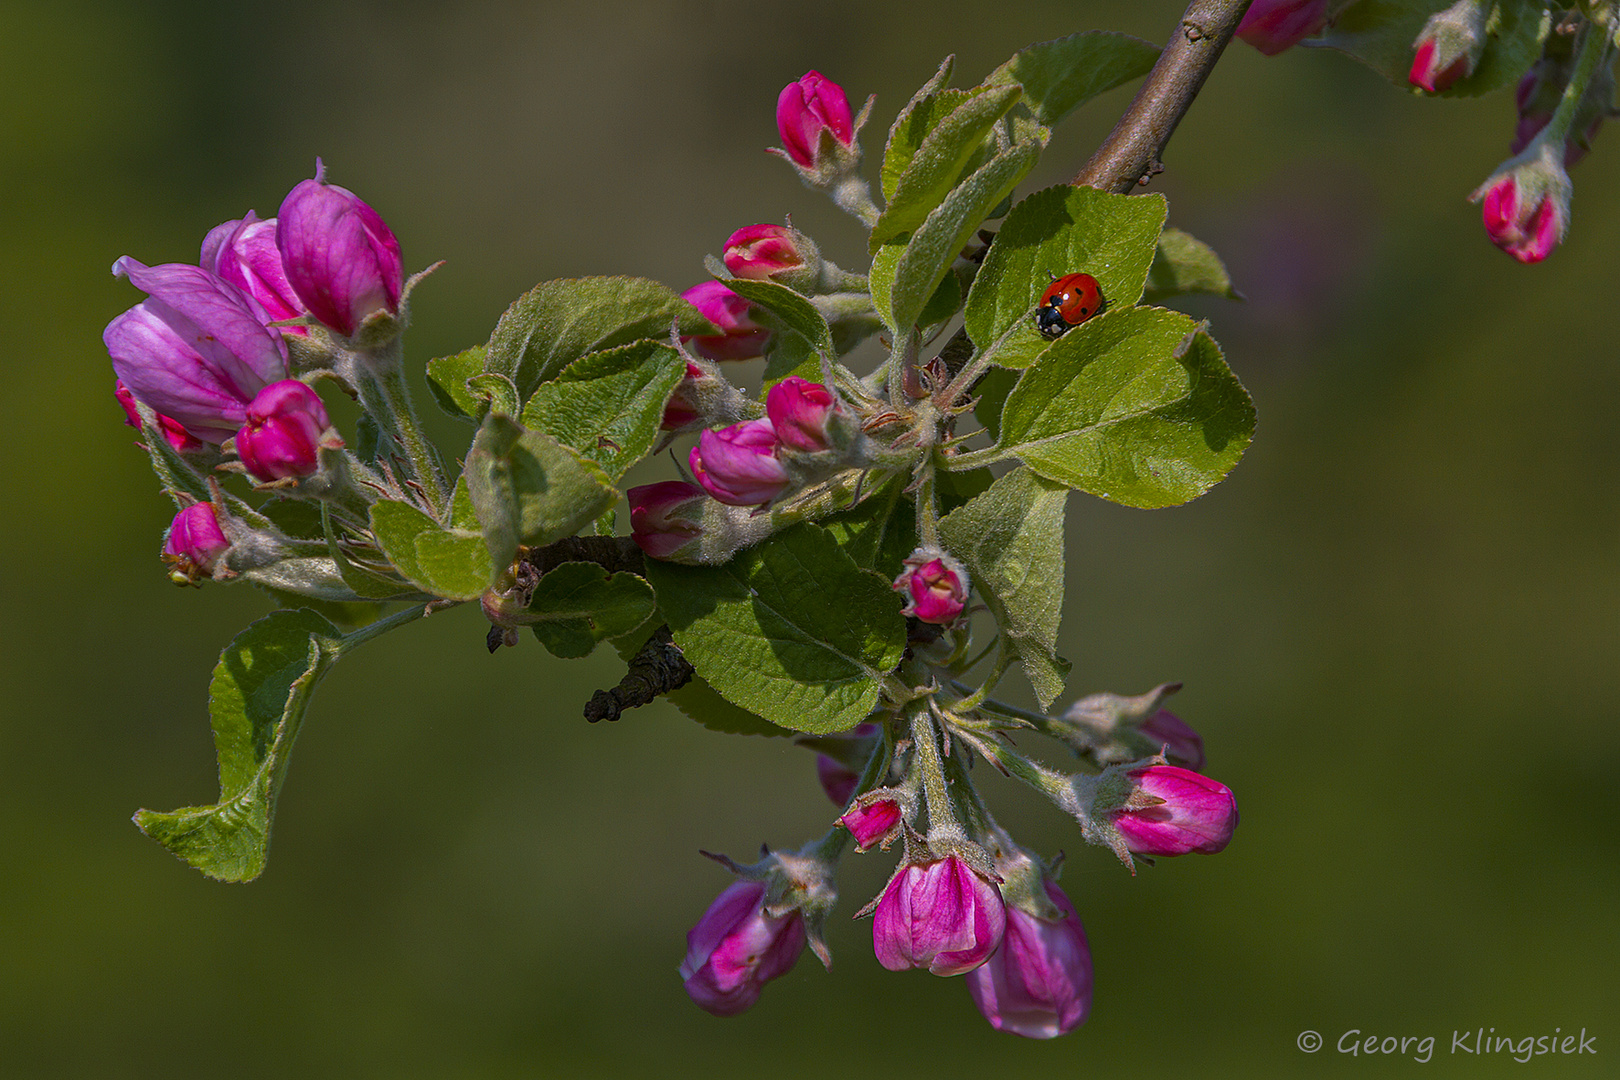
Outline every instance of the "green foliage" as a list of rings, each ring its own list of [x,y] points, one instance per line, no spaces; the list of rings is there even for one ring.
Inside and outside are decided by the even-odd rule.
[[[1040,296],[1053,278],[1082,271],[1096,277],[1105,301],[1114,312],[1134,304],[1141,298],[1166,214],[1165,200],[1159,195],[1124,196],[1063,184],[1034,193],[1017,204],[1007,216],[980,269],[968,297],[965,315],[966,330],[978,349],[1001,367],[1029,367],[1052,343],[1035,329],[1033,314]]]
[[[450,416],[477,424],[489,407],[489,399],[476,393],[469,387],[468,381],[485,372],[486,345],[478,345],[456,354],[429,360],[426,366],[426,373],[428,388],[437,405]]]
[[[900,600],[883,578],[860,568],[826,530],[808,524],[796,526],[740,553],[721,567],[692,567],[649,561],[648,574],[675,640],[699,674],[726,699],[784,728],[815,733],[843,731],[864,720],[878,699],[882,682],[899,662],[906,642]]]
[[[460,527],[444,528],[416,506],[403,502],[383,498],[371,507],[371,529],[380,547],[396,570],[410,582],[426,592],[443,598],[465,600],[476,599],[493,583],[496,565],[480,531]]]
[[[537,388],[522,411],[522,424],[531,430],[545,432],[601,466],[611,480],[616,480],[648,453],[658,435],[665,405],[685,374],[685,362],[672,346],[648,340],[585,356],[566,367],[556,379]]]
[[[858,505],[827,518],[820,523],[850,558],[862,569],[871,570],[891,581],[899,574],[904,560],[914,550],[916,542],[914,505],[903,494],[904,480],[896,478],[879,491],[867,497]]]
[[[491,413],[485,420],[468,451],[465,474],[467,491],[496,571],[505,570],[521,546],[541,546],[574,534],[607,511],[619,496],[600,467],[546,433],[527,430],[507,416]]]
[[[210,708],[220,773],[220,801],[212,806],[184,808],[168,813],[140,810],[134,821],[143,832],[210,877],[240,883],[256,878],[264,869],[276,796],[285,777],[289,755],[314,689],[336,658],[339,633],[328,621],[306,610],[278,611],[246,628],[222,653],[210,686]]]
[[[834,359],[832,336],[826,320],[808,298],[786,286],[773,281],[741,279],[726,276],[725,281],[726,286],[774,318],[778,337],[785,331],[801,337],[812,351],[818,352],[830,362]]]
[[[1413,43],[1430,16],[1450,6],[1450,0],[1359,0],[1336,16],[1332,26],[1319,42],[1344,52],[1367,64],[1402,89],[1412,89],[1409,79],[1414,57]],[[1514,83],[1537,58],[1552,23],[1547,5],[1537,0],[1493,0],[1488,7],[1486,44],[1474,73],[1451,86],[1440,96],[1467,97],[1480,95]]]
[[[646,621],[655,607],[653,590],[642,577],[626,572],[610,574],[602,567],[592,563],[572,562],[552,568],[540,579],[528,606],[526,618],[540,618],[531,626],[535,635],[552,654],[562,658],[577,658],[589,655],[599,641],[628,634]]]
[[[1185,315],[1153,307],[1104,313],[1063,336],[1020,381],[1005,403],[996,456],[1017,456],[1046,477],[1128,506],[1154,508],[1180,504],[1200,495],[1229,472],[1253,436],[1253,404],[1225,364],[1216,344]]]
[[[1056,639],[1061,615],[1064,588],[1063,517],[1068,488],[1020,467],[997,479],[988,489],[942,519],[939,528],[944,547],[965,564],[979,592],[989,606],[1003,636],[1003,646],[1018,656],[1043,708],[1061,694],[1070,663],[1056,655]]]
[[[666,340],[675,324],[681,334],[713,334],[720,333],[697,310],[662,283],[634,277],[596,277],[543,282],[514,302],[497,323],[487,348],[483,370],[508,377],[523,401],[542,383],[547,382],[580,357],[645,338]]]
[[[1023,105],[1028,108],[1037,122],[1049,128],[1096,95],[1146,74],[1157,60],[1160,48],[1140,39],[1115,32],[1090,31],[1032,45],[1020,51],[986,78],[986,85],[999,86],[1016,83],[1023,87]]]
[[[1171,296],[1194,293],[1212,294],[1235,300],[1244,299],[1234,287],[1224,264],[1211,247],[1181,230],[1169,228],[1160,235],[1156,252],[1148,274],[1143,300],[1153,304]]]

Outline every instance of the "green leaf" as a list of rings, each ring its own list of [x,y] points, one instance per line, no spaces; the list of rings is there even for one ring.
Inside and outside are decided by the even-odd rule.
[[[820,523],[845,553],[862,569],[870,570],[891,581],[899,574],[904,560],[917,547],[914,507],[902,494],[907,478],[896,477],[856,506],[828,517]]]
[[[939,521],[940,536],[945,548],[965,564],[976,587],[995,617],[1006,645],[1018,656],[1043,708],[1061,694],[1070,663],[1058,657],[1055,650],[1063,602],[1064,578],[1063,522],[1067,488],[1020,467],[997,479],[987,490]]]
[[[1052,344],[1036,330],[1033,315],[1040,296],[1055,277],[1082,271],[1095,276],[1107,304],[1116,311],[1134,305],[1142,295],[1166,213],[1166,203],[1160,195],[1123,196],[1088,188],[1062,185],[1034,193],[1017,204],[1005,220],[976,277],[966,302],[965,325],[972,342],[999,366],[1025,368]]]
[[[826,320],[808,298],[786,286],[773,281],[732,278],[724,279],[725,286],[770,314],[781,324],[781,328],[803,337],[813,349],[825,355],[828,360],[834,359],[832,336]]]
[[[182,859],[214,879],[237,882],[251,881],[261,873],[265,864],[276,797],[285,777],[289,755],[314,689],[334,661],[340,633],[328,621],[306,610],[278,611],[246,628],[223,652],[210,685],[210,708],[220,773],[220,801],[212,806],[184,808],[168,813],[140,810],[134,818],[138,828]]]
[[[677,318],[681,334],[716,334],[720,332],[693,307],[662,283],[633,277],[596,277],[543,282],[520,298],[502,315],[489,341],[484,370],[504,375],[512,381],[521,400],[526,400],[540,384],[551,379],[580,357],[645,338],[666,340]]]
[[[430,360],[426,366],[427,383],[431,395],[442,410],[452,417],[477,424],[488,409],[488,399],[472,391],[467,385],[468,380],[484,372],[485,366],[486,345],[479,345],[455,354]]]
[[[893,277],[886,303],[890,325],[900,335],[910,330],[949,270],[952,263],[995,206],[1005,199],[1036,163],[1043,147],[1038,143],[1022,143],[997,154],[952,191],[907,240],[892,269],[882,272]],[[887,244],[879,249],[871,274],[874,302],[882,313],[886,302],[879,299],[879,261],[897,245]]]
[[[648,573],[676,641],[698,673],[726,699],[780,726],[818,734],[847,730],[865,719],[877,701],[882,682],[899,662],[906,643],[900,600],[887,581],[858,567],[826,530],[807,524],[793,527],[715,567],[691,567],[649,560]]]
[[[884,242],[915,230],[955,187],[998,120],[1007,113],[1023,94],[1020,86],[981,87],[971,91],[944,90],[919,105],[892,137],[884,161],[884,183],[888,204],[871,232],[870,246],[873,251]],[[899,171],[891,190],[888,181],[894,171]]]
[[[1160,49],[1148,42],[1127,35],[1103,31],[1090,31],[1032,45],[1021,50],[986,79],[987,86],[1022,85],[1025,102],[1038,122],[1050,128],[1094,96],[1146,74],[1158,59]]]
[[[820,357],[806,339],[798,334],[772,334],[766,349],[763,381],[766,389],[791,376],[797,376],[812,382],[821,382],[822,370]]]
[[[658,436],[666,402],[685,374],[685,362],[672,346],[653,341],[643,341],[583,357],[566,368],[556,380],[538,386],[522,412],[522,424],[531,430],[546,432],[602,467],[610,479],[617,480],[649,451]]]
[[[1211,247],[1179,229],[1165,229],[1159,238],[1157,250],[1149,271],[1143,299],[1152,304],[1171,296],[1192,293],[1207,293],[1241,301],[1243,297],[1233,286],[1225,266]]]
[[[371,530],[385,555],[402,576],[426,592],[449,599],[468,600],[477,598],[493,583],[496,565],[480,532],[459,528],[445,529],[418,508],[407,503],[383,499],[371,507]],[[510,561],[510,556],[500,564],[503,569]]]
[[[535,635],[548,650],[562,659],[588,656],[598,641],[630,633],[645,622],[655,608],[654,593],[646,581],[631,572],[608,573],[606,569],[593,563],[575,562],[558,565],[541,578],[530,601],[525,619],[540,618],[531,625]]]
[[[699,676],[695,676],[686,685],[664,696],[684,715],[711,730],[724,733],[766,736],[787,736],[789,731],[729,702]]]
[[[1335,17],[1332,27],[1319,39],[1310,39],[1305,44],[1326,46],[1345,52],[1373,68],[1399,87],[1417,92],[1408,81],[1414,57],[1413,43],[1430,16],[1451,5],[1451,0],[1359,0]],[[1488,5],[1486,44],[1473,74],[1455,83],[1439,96],[1454,97],[1475,97],[1516,82],[1538,57],[1552,23],[1547,5],[1537,0],[1496,0]]]
[[[603,470],[545,432],[528,431],[507,416],[491,412],[480,428],[467,455],[465,473],[468,495],[478,517],[493,565],[503,571],[510,563],[519,545],[541,546],[579,531],[609,509],[619,497]]]
[[[892,198],[897,183],[917,146],[938,121],[967,96],[967,90],[948,91],[944,89],[954,68],[954,56],[947,56],[933,76],[923,84],[897,115],[887,137],[883,164],[880,169],[880,188],[886,200]],[[957,98],[948,98],[944,94],[957,94]]]
[[[1231,470],[1253,436],[1253,403],[1226,365],[1215,342],[1203,331],[1187,336],[1195,325],[1186,316],[1152,307],[1102,315],[1065,336],[1023,378],[1006,403],[999,447],[1049,478],[1124,505],[1150,509],[1183,503],[1204,493]]]

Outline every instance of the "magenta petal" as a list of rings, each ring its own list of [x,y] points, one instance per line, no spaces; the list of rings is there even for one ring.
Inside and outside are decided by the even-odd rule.
[[[302,181],[288,195],[279,209],[276,238],[287,279],[296,296],[316,319],[345,336],[352,335],[368,317],[380,312],[396,312],[402,291],[403,271],[397,239],[377,212],[347,189],[317,179]]]
[[[802,914],[795,911],[780,917],[768,916],[761,907],[766,889],[762,882],[737,881],[723,891],[688,935],[688,951],[679,968],[687,992],[699,1006],[718,1016],[730,1016],[744,1011],[756,1002],[765,983],[784,974],[793,967],[807,940]]]
[[[995,1028],[1030,1038],[1049,1038],[1068,1033],[1085,1022],[1091,1005],[1093,968],[1084,928],[1067,896],[1053,883],[1045,882],[1046,893],[1062,914],[1060,922],[1048,922],[1014,907],[1008,910],[1003,943],[989,961],[966,976],[969,992],[980,1011]]]
[[[1005,926],[1005,912],[997,886],[980,878],[958,858],[951,856],[931,863],[904,867],[890,882],[874,913],[874,951],[881,964],[892,970],[922,967],[937,975],[947,976],[969,971],[985,961],[1000,942]]]
[[[1146,855],[1171,856],[1192,853],[1215,854],[1226,847],[1239,821],[1234,795],[1228,787],[1205,776],[1176,766],[1156,765],[1129,773],[1143,792],[1164,801],[1144,809],[1119,812],[1113,820],[1131,851]]]

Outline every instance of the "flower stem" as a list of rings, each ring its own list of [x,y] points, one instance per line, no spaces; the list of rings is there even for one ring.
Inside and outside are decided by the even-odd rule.
[[[1554,114],[1539,137],[1551,145],[1562,146],[1567,140],[1576,114],[1589,86],[1610,49],[1610,35],[1603,27],[1587,24],[1584,28],[1575,67]]]
[[[421,484],[434,516],[444,518],[447,509],[448,490],[435,454],[422,433],[403,374],[401,339],[397,337],[375,349],[349,354],[339,368],[357,391],[362,405],[376,420],[383,431],[397,442],[404,451],[415,480]]]
[[[966,840],[966,834],[952,809],[940,754],[937,734],[931,719],[929,702],[923,701],[913,705],[910,718],[913,743],[913,762],[916,769],[920,770],[926,795],[929,824],[928,840]]]

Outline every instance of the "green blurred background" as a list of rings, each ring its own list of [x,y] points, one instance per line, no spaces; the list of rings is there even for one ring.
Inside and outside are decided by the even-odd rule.
[[[1131,878],[1052,809],[989,777],[989,795],[1025,844],[1071,855],[1064,883],[1088,924],[1096,963],[1095,1014],[1078,1034],[1044,1045],[990,1032],[958,981],[882,971],[851,912],[883,884],[891,863],[879,853],[848,860],[831,975],[807,958],[742,1018],[718,1021],[688,1003],[675,973],[686,931],[727,879],[697,848],[747,855],[762,841],[794,847],[830,821],[809,754],[785,741],[712,734],[659,705],[593,728],[578,706],[618,676],[610,654],[565,666],[530,642],[490,657],[475,609],[437,615],[353,656],[326,681],[295,754],[267,874],[248,887],[211,883],[138,834],[129,814],[211,801],[217,789],[205,705],[208,670],[225,641],[271,605],[251,588],[176,591],[155,556],[170,513],[115,404],[100,329],[139,295],[106,270],[117,256],[189,262],[207,228],[252,207],[267,216],[316,159],[389,218],[413,268],[447,260],[419,293],[407,350],[416,363],[481,341],[509,300],[543,278],[625,272],[690,286],[733,228],[789,213],[845,266],[861,263],[859,232],[767,155],[777,89],[812,66],[878,106],[866,145],[871,156],[896,109],[948,51],[969,84],[1027,42],[1098,27],[1164,40],[1181,2],[680,4],[62,2],[0,4],[0,316],[7,331],[0,720],[0,1076],[122,1078],[962,1075],[1367,1076],[1410,1072],[1410,1058],[1352,1058],[1333,1049],[1343,1031],[1437,1037],[1426,1075],[1507,1075],[1516,1064],[1449,1053],[1454,1029],[1597,1033],[1599,1057],[1538,1059],[1534,1075],[1597,1076],[1620,1050],[1617,656],[1615,247],[1620,241],[1620,133],[1605,134],[1575,175],[1574,231],[1547,264],[1526,269],[1489,247],[1465,195],[1506,155],[1512,101],[1417,101],[1341,55],[1296,50],[1272,60],[1235,45],[1171,145],[1162,178],[1173,221],[1219,247],[1250,302],[1187,304],[1209,319],[1261,411],[1255,446],[1228,481],[1188,508],[1150,513],[1073,498],[1063,652],[1075,661],[1071,694],[1185,681],[1176,709],[1207,737],[1211,772],[1237,791],[1244,823],[1223,856],[1165,861]],[[1129,98],[1112,92],[1063,126],[1029,190],[1072,174]],[[1294,1042],[1309,1028],[1329,1044],[1309,1057]]]

